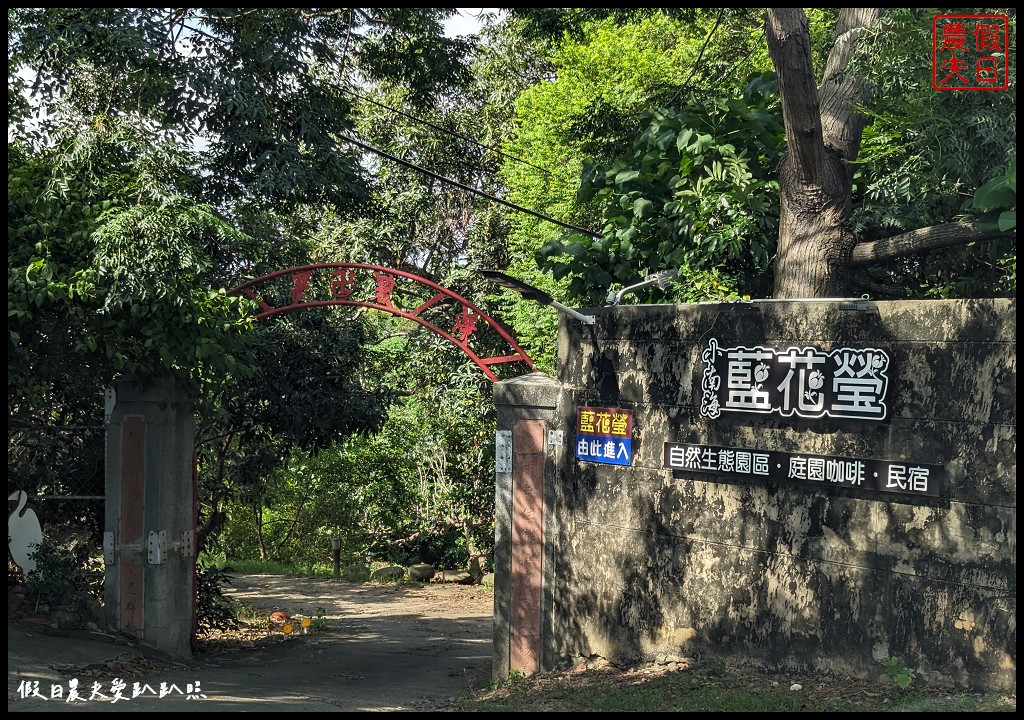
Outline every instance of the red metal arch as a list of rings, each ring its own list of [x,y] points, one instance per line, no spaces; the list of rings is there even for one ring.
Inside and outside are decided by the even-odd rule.
[[[260,305],[257,320],[300,309],[338,305],[358,306],[380,310],[408,319],[430,329],[458,347],[494,382],[500,380],[493,367],[521,363],[532,369],[533,361],[502,325],[490,317],[474,304],[452,291],[414,274],[382,266],[352,263],[324,263],[284,269],[249,281],[231,290],[228,295],[246,295]],[[493,354],[483,347],[508,347],[507,354]],[[482,319],[484,328],[477,326]],[[443,329],[451,322],[450,330]]]

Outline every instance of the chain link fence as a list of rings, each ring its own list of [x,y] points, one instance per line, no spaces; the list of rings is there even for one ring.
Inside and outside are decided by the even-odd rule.
[[[105,429],[104,425],[47,425],[12,422],[8,434],[8,529],[9,545],[8,570],[9,584],[21,578],[22,573],[12,557],[10,539],[18,526],[33,522],[29,511],[37,518],[42,531],[43,540],[40,555],[62,555],[78,558],[83,566],[102,558],[102,535],[104,520],[105,468]]]

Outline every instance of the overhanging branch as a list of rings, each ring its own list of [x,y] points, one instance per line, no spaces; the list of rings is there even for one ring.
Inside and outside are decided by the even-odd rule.
[[[855,287],[867,291],[873,299],[884,298],[898,299],[910,296],[910,289],[904,286],[884,285],[879,284],[862,277],[852,277],[851,284]]]
[[[856,267],[869,265],[897,258],[904,257],[939,248],[967,244],[971,242],[994,239],[1002,236],[1015,237],[1015,231],[1005,233],[995,229],[989,230],[980,228],[975,222],[954,222],[919,229],[874,242],[860,243],[854,246],[849,261],[849,266]]]

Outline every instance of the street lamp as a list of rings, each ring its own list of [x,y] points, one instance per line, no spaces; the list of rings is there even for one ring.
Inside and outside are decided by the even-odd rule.
[[[678,275],[678,270],[673,269],[652,274],[642,281],[633,285],[623,288],[617,292],[613,291],[609,292],[606,301],[608,305],[619,305],[623,297],[627,294],[652,285],[656,285],[661,289],[665,289],[675,280]]]
[[[555,309],[565,313],[585,324],[590,325],[595,324],[595,315],[585,315],[554,300],[551,296],[539,289],[495,270],[480,270],[481,274],[487,279],[503,287],[516,291],[526,299],[545,305],[554,307]]]

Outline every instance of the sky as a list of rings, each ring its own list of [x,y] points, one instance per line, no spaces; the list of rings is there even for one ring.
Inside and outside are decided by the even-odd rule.
[[[460,35],[475,34],[478,30],[481,24],[476,16],[483,12],[497,12],[498,8],[459,8],[457,14],[445,22],[446,34],[450,37],[456,37]]]

